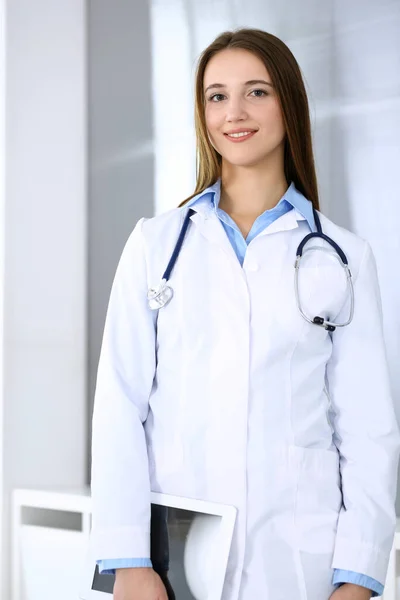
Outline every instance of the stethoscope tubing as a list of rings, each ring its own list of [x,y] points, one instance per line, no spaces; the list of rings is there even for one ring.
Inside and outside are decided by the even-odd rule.
[[[302,317],[309,323],[322,327],[331,332],[332,332],[338,327],[344,327],[350,324],[353,319],[354,313],[354,289],[351,272],[348,263],[347,257],[338,244],[323,232],[318,212],[313,208],[314,219],[317,231],[307,234],[303,239],[299,245],[296,252],[294,286],[297,307]],[[301,304],[298,280],[300,263],[303,256],[305,245],[313,238],[323,239],[335,250],[337,258],[345,271],[347,283],[347,287],[350,297],[350,306],[349,317],[345,323],[336,323],[322,317],[317,316],[312,319],[304,313]],[[185,216],[181,230],[172,254],[162,278],[159,288],[155,289],[150,289],[148,293],[149,306],[153,309],[159,309],[166,305],[171,299],[173,295],[173,291],[171,287],[167,285],[181,250],[190,222],[191,216],[196,213],[190,207]],[[318,250],[327,250],[322,247]]]

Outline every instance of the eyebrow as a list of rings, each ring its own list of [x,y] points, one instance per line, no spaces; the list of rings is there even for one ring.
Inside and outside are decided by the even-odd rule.
[[[248,85],[263,84],[273,87],[272,83],[268,82],[264,80],[260,79],[261,80],[250,80],[244,83],[244,85]],[[209,85],[206,89],[204,93],[211,89],[222,88],[226,87],[226,85],[224,84],[219,83],[216,83]]]

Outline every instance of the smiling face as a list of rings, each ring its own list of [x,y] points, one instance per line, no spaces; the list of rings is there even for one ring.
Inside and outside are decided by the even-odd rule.
[[[232,48],[220,51],[210,59],[204,73],[204,93],[206,126],[212,144],[221,155],[223,160],[235,166],[255,166],[265,162],[273,155],[280,152],[283,162],[283,154],[285,131],[279,101],[268,72],[262,61],[250,51]]]

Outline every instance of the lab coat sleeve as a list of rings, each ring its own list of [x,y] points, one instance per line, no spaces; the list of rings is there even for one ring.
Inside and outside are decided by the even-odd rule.
[[[383,335],[381,301],[375,259],[367,242],[355,282],[355,306],[354,319],[348,327],[337,328],[333,335],[333,352],[327,367],[327,379],[333,414],[334,440],[339,451],[343,504],[339,517],[332,568],[352,571],[363,574],[384,584],[396,525],[395,505],[400,439],[391,396]],[[337,319],[346,319],[347,305]]]
[[[135,557],[150,558],[150,524],[151,514],[149,472],[147,449],[143,424],[148,414],[148,403],[154,377],[156,364],[155,315],[148,307],[146,265],[142,227],[145,219],[141,219],[128,239],[118,265],[110,296],[98,369],[92,423],[92,462],[91,469],[92,525],[90,544],[92,555],[95,560],[117,559]]]

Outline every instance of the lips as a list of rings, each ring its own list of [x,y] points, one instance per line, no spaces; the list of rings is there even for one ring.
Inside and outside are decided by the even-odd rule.
[[[251,128],[236,128],[225,132],[223,133],[226,135],[243,133],[251,133],[257,131]]]
[[[225,137],[231,141],[236,142],[240,141],[244,141],[248,139],[253,136],[256,132],[256,130],[246,129],[239,129],[237,130],[233,130],[224,134]]]

